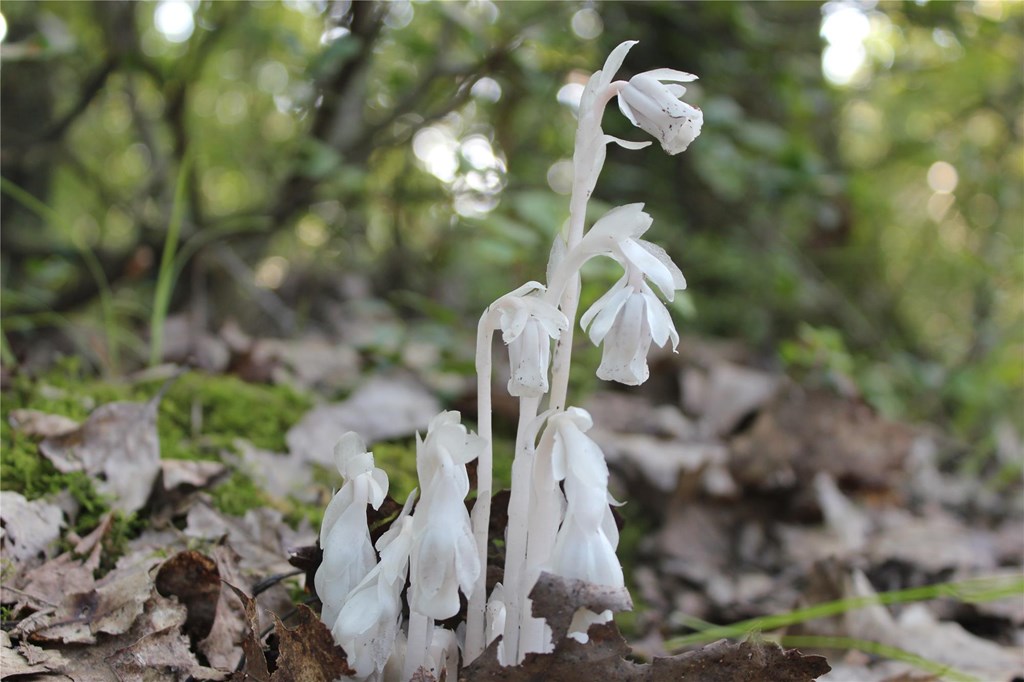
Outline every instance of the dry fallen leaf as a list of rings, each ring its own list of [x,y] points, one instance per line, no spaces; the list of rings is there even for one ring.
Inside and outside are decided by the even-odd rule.
[[[624,589],[590,584],[583,581],[567,579],[543,573],[530,594],[534,615],[547,619],[556,644],[551,654],[528,654],[520,666],[505,667],[498,664],[496,656],[497,641],[491,644],[479,658],[460,672],[459,679],[468,682],[523,682],[537,680],[548,682],[575,682],[582,679],[601,679],[625,682],[665,682],[690,679],[706,682],[736,682],[740,680],[771,680],[775,682],[810,682],[830,669],[824,658],[817,656],[805,656],[794,650],[785,651],[776,644],[716,642],[700,649],[670,657],[655,658],[652,663],[639,664],[626,659],[632,652],[613,623],[593,625],[588,629],[589,641],[583,644],[565,636],[574,613],[579,609],[623,611],[632,607],[628,592]]]
[[[213,508],[206,500],[200,498],[188,512],[185,536],[209,540],[217,540],[222,537],[227,537],[228,542],[241,558],[240,566],[246,571],[261,576],[290,572],[287,556],[289,548],[312,544],[317,534],[306,524],[300,526],[298,531],[294,531],[283,521],[281,512],[266,508],[250,510],[241,518],[226,515]]]
[[[160,469],[160,449],[156,421],[160,395],[145,403],[119,402],[106,404],[96,409],[81,427],[63,435],[45,438],[40,444],[40,451],[60,472],[82,471],[94,477],[97,490],[102,494],[109,495],[114,508],[131,513],[142,508],[148,499]]]
[[[241,585],[245,583],[238,566],[239,557],[228,544],[213,547],[210,552],[216,564],[220,582],[218,595],[216,599],[215,615],[211,629],[207,637],[197,643],[197,648],[214,667],[227,670],[235,670],[242,655],[241,645],[248,631],[247,618],[243,604],[230,585]]]
[[[8,421],[12,428],[20,434],[32,438],[56,437],[68,434],[80,427],[78,422],[65,416],[43,412],[31,409],[17,409],[11,411],[8,416]]]
[[[299,605],[293,619],[296,623],[295,628],[288,628],[275,615],[275,630],[279,639],[279,652],[276,669],[271,678],[271,682],[332,682],[342,676],[356,674],[347,664],[347,657],[343,649],[336,644],[329,629],[311,609],[304,605]]]
[[[278,643],[275,671],[271,674],[261,642],[258,607],[256,601],[234,586],[229,585],[244,606],[248,626],[242,645],[245,655],[244,667],[232,676],[232,681],[275,682],[327,682],[356,673],[347,665],[347,657],[342,648],[335,644],[331,633],[314,612],[302,604],[296,611],[297,626],[289,630],[275,615],[274,620]]]
[[[705,437],[716,436],[724,437],[733,432],[746,417],[762,407],[772,398],[779,386],[780,378],[772,374],[724,361],[719,361],[712,364],[706,376],[701,376],[700,390],[696,391],[696,383],[693,374],[697,370],[690,370],[687,385],[687,405],[692,408],[697,406],[700,415],[699,430]]]
[[[31,664],[25,656],[14,649],[11,639],[6,631],[0,630],[0,679],[18,676],[27,675],[51,671],[45,664]]]
[[[187,609],[187,618],[184,625],[184,631],[195,641],[202,640],[210,634],[216,616],[218,600],[221,590],[220,574],[216,562],[212,559],[198,552],[190,550],[177,553],[162,564],[155,577],[155,585],[158,592],[165,597],[175,596]]]
[[[410,436],[418,430],[424,430],[430,421],[441,409],[436,397],[415,380],[404,376],[375,377],[361,387],[348,399],[339,403],[317,406],[307,413],[298,424],[288,431],[286,438],[289,450],[294,456],[333,468],[333,448],[338,441],[347,431],[356,431],[368,445],[378,441]]]
[[[312,468],[304,463],[297,463],[297,456],[284,453],[278,453],[258,448],[243,439],[235,439],[234,444],[241,460],[241,470],[248,474],[261,489],[278,499],[286,499],[290,494],[303,501],[311,501],[310,496],[316,494],[312,481]]]
[[[0,556],[18,566],[26,565],[46,556],[53,544],[60,536],[60,530],[64,524],[64,516],[60,507],[41,499],[29,501],[22,495],[16,492],[5,490],[0,493]]]
[[[903,466],[916,436],[911,427],[884,419],[864,403],[840,397],[824,389],[808,389],[789,383],[761,411],[751,428],[731,441],[731,471],[737,482],[745,488],[761,490],[784,490],[808,482],[819,472],[827,473],[840,484],[875,489],[895,488],[905,477]]]
[[[245,658],[242,668],[234,673],[230,679],[234,682],[269,682],[270,676],[267,660],[262,648],[260,622],[257,602],[240,589],[228,583],[228,586],[242,603],[244,609],[247,628],[241,643]]]
[[[112,515],[107,514],[93,531],[79,541],[71,552],[67,552],[29,571],[22,572],[4,585],[3,603],[15,603],[13,610],[17,615],[26,606],[35,612],[30,618],[41,623],[58,609],[68,594],[89,592],[95,585],[94,572],[99,565],[102,551],[102,539],[110,527]],[[21,628],[28,621],[22,621]]]
[[[638,478],[659,493],[669,494],[676,490],[681,476],[686,475],[697,476],[707,468],[713,466],[724,467],[728,457],[728,450],[721,444],[686,442],[664,439],[642,434],[617,434],[596,428],[590,433],[606,455],[608,462],[615,470],[631,474],[631,478]]]
[[[955,669],[985,680],[1010,680],[1024,672],[1024,653],[1019,648],[1005,647],[972,634],[955,622],[939,622],[924,604],[912,604],[903,609],[898,619],[893,617],[886,606],[877,604],[845,613],[843,617],[844,634],[853,638],[869,640],[899,648],[936,663],[950,666]],[[848,577],[845,596],[860,598],[876,596],[876,591],[862,571],[856,570]]]
[[[21,622],[14,631],[36,643],[64,643],[95,644],[99,635],[119,635],[129,630],[142,612],[152,590],[153,582],[148,570],[159,561],[151,559],[138,565],[112,571],[87,589],[78,591],[74,588],[86,586],[73,584],[68,578],[85,582],[91,579],[91,570],[87,576],[71,562],[67,563],[69,570],[66,578],[58,583],[66,592],[57,609],[39,612]]]
[[[19,640],[18,651],[29,666],[40,666],[47,672],[64,675],[78,682],[110,682],[139,679],[184,680],[223,680],[223,674],[199,665],[190,649],[188,637],[181,631],[187,616],[186,607],[156,593],[151,569],[160,561],[154,557],[127,567],[121,564],[100,580],[94,580],[92,574],[99,561],[102,536],[109,524],[109,517],[98,530],[77,544],[76,552],[88,552],[89,556],[82,561],[69,552],[37,569],[26,586],[26,592],[46,586],[54,604],[47,606],[37,600],[32,607],[40,609],[20,621],[11,634]]]

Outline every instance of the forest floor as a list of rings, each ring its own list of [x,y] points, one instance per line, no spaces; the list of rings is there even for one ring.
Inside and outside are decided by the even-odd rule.
[[[964,472],[965,447],[934,426],[903,424],[882,418],[843,378],[818,371],[796,378],[761,368],[746,348],[734,343],[687,339],[678,354],[652,358],[652,380],[628,392],[586,383],[594,437],[609,461],[622,529],[620,549],[634,608],[614,618],[629,647],[611,631],[592,637],[591,649],[557,649],[548,668],[524,669],[520,677],[482,665],[462,671],[463,679],[577,679],[581,669],[613,679],[678,679],[684,670],[699,680],[816,679],[838,682],[961,680],[1005,682],[1024,679],[1024,516],[1021,481]],[[414,437],[440,409],[459,409],[470,424],[476,419],[473,383],[438,346],[421,338],[394,343],[386,360],[360,342],[253,340],[232,327],[198,339],[175,335],[171,320],[166,364],[117,381],[95,379],[72,359],[33,372],[4,370],[0,520],[3,679],[139,680],[146,669],[173,679],[332,679],[345,660],[315,616],[316,604],[306,587],[306,572],[317,564],[316,535],[324,507],[341,480],[331,460],[334,443],[347,430],[360,432],[391,479],[390,496],[400,504],[415,486]],[[508,483],[510,439],[496,439],[496,488]],[[516,404],[496,400],[496,433],[513,429]],[[1020,443],[1004,433],[997,457],[1020,460]],[[644,663],[672,655],[675,668]]]

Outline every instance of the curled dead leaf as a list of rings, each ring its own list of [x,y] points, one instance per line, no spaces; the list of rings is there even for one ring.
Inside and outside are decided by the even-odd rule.
[[[187,616],[184,626],[185,633],[196,641],[206,638],[210,633],[214,623],[221,586],[220,575],[216,562],[212,559],[198,552],[189,550],[178,553],[163,563],[156,574],[155,585],[158,592],[165,597],[175,596],[187,609]]]
[[[160,449],[156,421],[160,395],[145,403],[117,402],[103,405],[95,410],[81,427],[62,435],[48,437],[40,443],[40,451],[61,472],[81,471],[95,477],[97,491],[111,497],[113,507],[126,512],[134,512],[143,507],[148,499],[160,470]]]

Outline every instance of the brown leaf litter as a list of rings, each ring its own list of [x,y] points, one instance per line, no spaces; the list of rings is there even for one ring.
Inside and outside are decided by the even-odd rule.
[[[534,615],[546,619],[556,643],[554,651],[548,654],[528,654],[520,666],[502,667],[496,659],[497,642],[492,643],[482,655],[460,673],[459,679],[467,682],[544,680],[554,682],[574,682],[581,679],[606,679],[627,682],[662,682],[691,679],[707,682],[735,682],[739,680],[772,680],[778,682],[810,682],[831,669],[822,656],[804,656],[796,651],[784,651],[775,644],[716,642],[701,649],[669,657],[656,658],[650,663],[636,663],[627,659],[632,651],[613,623],[593,625],[588,630],[588,641],[584,644],[566,636],[574,614],[582,607],[596,612],[607,610],[615,612],[632,609],[632,602],[626,589],[601,586],[543,573],[530,594]]]

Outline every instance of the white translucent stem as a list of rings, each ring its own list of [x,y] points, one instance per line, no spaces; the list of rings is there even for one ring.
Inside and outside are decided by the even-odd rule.
[[[424,666],[427,659],[433,627],[433,619],[423,614],[410,610],[407,645],[403,673],[403,680],[410,680],[419,668]]]
[[[492,473],[493,463],[491,385],[492,359],[492,339],[495,328],[492,310],[488,309],[482,316],[478,325],[476,351],[478,433],[485,441],[484,451],[479,455],[477,471],[477,496],[472,515],[473,531],[481,570],[468,603],[466,638],[464,651],[465,663],[470,663],[482,653],[486,645],[485,625],[488,534],[492,492]]]
[[[515,659],[506,663],[519,663],[519,633],[523,618],[526,594],[530,586],[524,584],[526,555],[534,445],[529,434],[529,427],[537,415],[540,398],[523,396],[520,400],[520,411],[516,442],[516,450],[512,468],[512,484],[508,512],[508,524],[506,536],[506,554],[503,582],[506,599],[506,623],[504,635],[504,649],[508,657]]]
[[[618,92],[615,83],[596,99],[593,111],[581,111],[577,128],[573,168],[574,177],[571,197],[568,229],[565,235],[567,252],[571,253],[584,235],[587,204],[596,184],[596,178],[589,171],[598,162],[598,150],[605,144],[600,124],[604,108],[609,100]],[[560,308],[569,322],[568,329],[561,334],[553,354],[551,388],[549,407],[558,410],[565,409],[576,315],[579,301],[580,282],[578,272],[573,272],[560,294]]]

